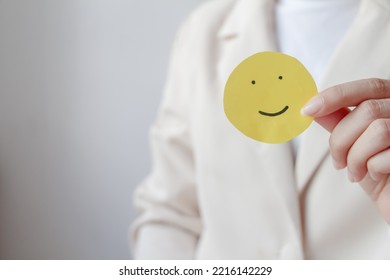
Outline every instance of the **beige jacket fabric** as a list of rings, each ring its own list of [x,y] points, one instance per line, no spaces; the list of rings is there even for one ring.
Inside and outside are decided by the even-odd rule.
[[[218,0],[208,2],[192,14],[180,30],[173,52],[165,94],[157,119],[151,130],[153,165],[151,173],[135,192],[134,199],[139,215],[132,226],[131,235],[134,257],[144,259],[370,259],[390,259],[390,234],[388,225],[359,185],[349,183],[346,172],[334,170],[328,151],[329,133],[314,123],[304,135],[295,162],[290,143],[274,145],[257,142],[238,132],[228,121],[223,110],[223,91],[228,75],[239,62],[256,52],[277,50],[275,39],[273,14],[274,0]],[[339,83],[365,78],[390,78],[390,0],[363,0],[358,15],[333,57],[323,80],[316,82],[320,90]]]

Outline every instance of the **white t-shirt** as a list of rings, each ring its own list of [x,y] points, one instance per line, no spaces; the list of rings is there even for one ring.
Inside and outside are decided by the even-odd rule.
[[[322,78],[332,55],[347,31],[358,11],[360,0],[278,0],[276,8],[276,29],[279,51],[291,55],[301,61],[312,75],[317,84]],[[292,140],[292,144],[295,156],[299,147],[300,135]]]

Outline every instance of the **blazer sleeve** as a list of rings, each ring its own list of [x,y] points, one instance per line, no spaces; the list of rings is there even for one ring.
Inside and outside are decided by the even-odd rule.
[[[134,196],[134,202],[138,215],[131,228],[130,240],[133,256],[137,259],[190,259],[194,258],[197,242],[201,229],[200,215],[198,209],[193,157],[190,122],[191,108],[191,75],[192,56],[190,55],[191,35],[190,19],[180,29],[175,41],[171,58],[166,85],[162,102],[155,122],[150,131],[150,139],[152,158],[152,170],[150,174],[136,189]]]

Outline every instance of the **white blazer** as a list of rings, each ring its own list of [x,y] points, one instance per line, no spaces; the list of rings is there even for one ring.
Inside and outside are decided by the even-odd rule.
[[[239,62],[256,52],[277,50],[273,22],[274,0],[218,0],[206,3],[189,18],[180,31],[174,49],[164,98],[156,121],[151,130],[151,143],[153,158],[152,174],[137,188],[134,198],[139,215],[132,227],[131,236],[135,258],[166,259],[196,258],[201,259],[379,259],[390,258],[390,238],[389,227],[360,186],[349,182],[345,171],[335,171],[328,152],[328,132],[314,123],[304,135],[294,164],[290,143],[274,145],[257,142],[238,132],[228,121],[223,109],[223,91],[228,75]],[[323,80],[317,82],[320,90],[342,82],[373,77],[390,79],[390,0],[363,0],[358,14],[346,36],[334,55]]]

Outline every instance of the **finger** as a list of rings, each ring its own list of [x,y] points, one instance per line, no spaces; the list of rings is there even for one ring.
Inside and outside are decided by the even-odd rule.
[[[367,173],[367,163],[370,158],[375,155],[389,148],[390,144],[390,119],[378,119],[371,123],[364,133],[357,139],[350,149],[347,156],[347,161],[349,177],[352,182],[358,182],[362,180]]]
[[[357,139],[359,138],[372,122],[378,119],[390,118],[390,99],[384,99],[376,100],[368,100],[361,103],[352,111],[343,118],[339,122],[334,128],[329,140],[330,148],[330,152],[333,158],[335,166],[338,169],[344,168],[347,163],[347,155],[349,150]],[[371,145],[371,143],[366,143],[366,145]]]
[[[314,117],[321,117],[332,113],[342,108],[347,107],[356,106],[362,102],[369,99],[381,99],[390,97],[390,81],[382,79],[365,79],[363,80],[359,80],[338,85],[327,89],[311,99],[302,109],[301,113],[304,115],[310,115]]]
[[[373,201],[375,201],[378,208],[389,225],[390,225],[390,179],[389,173],[385,174],[380,181],[374,181],[372,177],[368,173],[367,175],[360,184],[363,188],[366,193],[370,196]],[[386,150],[387,156],[383,155],[383,160],[387,160],[387,165],[390,159],[390,156]],[[383,166],[383,162],[379,165]]]
[[[318,123],[327,130],[327,131],[332,132],[333,130],[337,125],[345,116],[349,114],[350,110],[347,108],[343,108],[326,116],[315,118],[315,121]]]
[[[389,173],[390,175],[390,149],[388,149],[384,151],[375,155],[368,160],[367,165],[368,173],[372,179],[378,182],[385,178]]]

